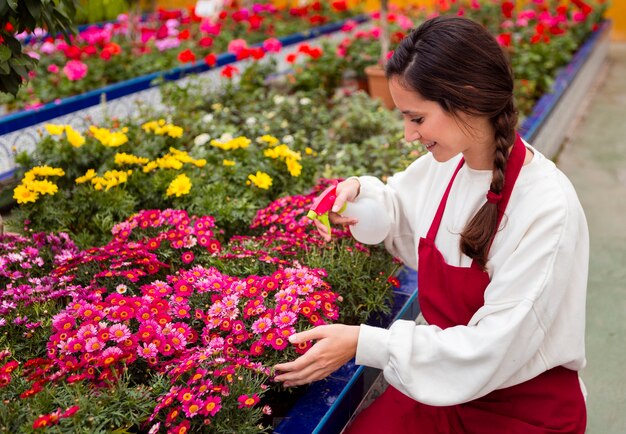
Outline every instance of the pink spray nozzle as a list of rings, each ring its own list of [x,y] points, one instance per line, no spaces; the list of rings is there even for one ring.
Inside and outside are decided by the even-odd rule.
[[[307,215],[310,219],[319,221],[327,227],[329,235],[330,233],[330,222],[328,217],[328,213],[331,209],[336,199],[336,186],[334,185],[324,190],[313,202]]]

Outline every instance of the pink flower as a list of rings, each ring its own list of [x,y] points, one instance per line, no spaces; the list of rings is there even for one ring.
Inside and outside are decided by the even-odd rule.
[[[64,66],[63,71],[67,78],[72,81],[76,81],[80,80],[85,77],[88,71],[88,66],[81,61],[77,60],[71,60]]]
[[[220,34],[221,26],[219,23],[215,24],[208,20],[206,20],[201,23],[200,28],[201,31],[209,34],[212,35],[218,36]]]
[[[131,332],[127,326],[123,324],[115,324],[110,327],[109,331],[110,333],[111,339],[118,343],[123,342],[131,336]]]
[[[290,311],[284,311],[282,312],[281,312],[275,317],[273,322],[280,328],[285,327],[291,325],[296,321],[297,317],[295,313]]]
[[[51,54],[55,52],[57,50],[56,49],[55,45],[51,42],[44,42],[39,49],[40,52],[44,54]]]
[[[55,74],[59,72],[59,68],[58,66],[54,64],[50,64],[47,68],[47,71],[51,73]]]
[[[348,19],[350,20],[346,20],[341,29],[344,32],[349,32],[353,30],[358,24],[356,21],[352,20]]]
[[[234,39],[229,42],[228,46],[227,51],[236,55],[243,50],[247,49],[248,47],[247,42],[243,39]]]
[[[260,318],[253,323],[252,328],[255,333],[260,334],[265,332],[271,327],[272,323],[272,321],[268,318]]]
[[[154,357],[156,357],[158,351],[156,345],[153,343],[144,343],[143,345],[139,345],[137,349],[137,352],[139,356],[144,358],[147,359]]]
[[[87,352],[94,352],[99,351],[103,348],[104,344],[100,341],[98,337],[92,337],[87,339],[85,344],[85,348]]]
[[[263,49],[267,52],[272,53],[276,53],[280,51],[282,47],[282,43],[276,38],[267,38],[263,43]]]

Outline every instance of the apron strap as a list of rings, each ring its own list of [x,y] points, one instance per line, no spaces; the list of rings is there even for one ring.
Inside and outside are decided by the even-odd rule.
[[[525,147],[520,135],[516,132],[516,139],[511,151],[505,168],[503,188],[501,194],[501,198],[498,203],[498,213],[497,228],[499,227],[510,198],[513,188],[520,172],[525,158]],[[437,233],[442,219],[449,194],[454,181],[465,160],[463,157],[460,161],[453,174],[442,198],[431,225],[426,238],[434,242]],[[490,243],[490,248],[497,232],[496,228],[496,233],[493,234]],[[480,268],[473,260],[472,267],[476,268]]]
[[[463,165],[465,160],[462,157],[459,163],[454,172],[452,177],[440,202],[439,206],[437,210],[434,218],[432,222],[426,238],[430,240],[434,243],[436,235],[438,231],[442,218],[450,191],[453,183],[459,171]]]

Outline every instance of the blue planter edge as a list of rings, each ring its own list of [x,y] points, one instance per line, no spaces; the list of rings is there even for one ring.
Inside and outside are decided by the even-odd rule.
[[[598,29],[589,35],[585,41],[572,57],[569,63],[563,67],[557,75],[553,84],[551,92],[544,94],[533,107],[531,114],[524,120],[518,131],[525,140],[532,143],[542,126],[546,121],[577,75],[604,34],[610,30],[611,24],[610,20],[604,20],[600,25]]]
[[[156,72],[112,84],[77,95],[61,99],[59,102],[50,102],[36,109],[24,110],[8,114],[0,118],[0,135],[6,134],[93,106],[100,104],[103,97],[109,101],[159,85],[156,80],[161,78],[167,81],[173,81],[190,74],[196,74],[237,62],[236,56],[231,53],[222,53],[217,56],[217,64],[211,68],[201,59],[192,64],[173,68],[169,70]],[[282,46],[289,46],[335,32],[341,29],[348,20],[363,23],[370,19],[369,15],[362,14],[345,20],[335,22],[279,38]],[[251,47],[260,47],[263,43],[256,43]]]
[[[371,385],[373,375],[377,370],[356,365],[353,359],[326,379],[311,384],[303,395],[290,410],[284,419],[273,429],[274,434],[324,434],[339,433],[347,423],[359,404],[364,394]],[[388,328],[397,319],[415,319],[419,313],[419,307],[417,299],[417,272],[404,266],[397,274],[401,286],[393,291],[393,304],[392,313],[388,316],[372,323],[372,325]]]

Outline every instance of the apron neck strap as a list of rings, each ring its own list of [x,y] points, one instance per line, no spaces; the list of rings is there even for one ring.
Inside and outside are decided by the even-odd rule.
[[[505,169],[503,187],[501,193],[501,197],[498,202],[498,214],[497,227],[499,227],[511,195],[514,186],[523,165],[525,158],[525,146],[520,135],[516,133],[516,139],[509,155]],[[427,235],[427,239],[434,241],[440,225],[451,188],[455,179],[465,160],[462,158],[459,163],[454,172],[442,198],[430,228]],[[494,232],[491,239],[490,246],[495,236]],[[475,266],[474,260],[472,266]]]

